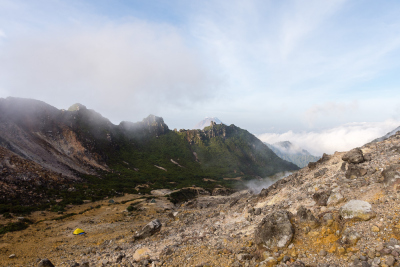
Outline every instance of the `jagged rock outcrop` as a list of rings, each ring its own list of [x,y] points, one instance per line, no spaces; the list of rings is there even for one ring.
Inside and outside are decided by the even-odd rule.
[[[343,161],[347,161],[348,163],[352,163],[356,164],[364,162],[364,159],[362,150],[359,148],[354,148],[345,154],[342,158]]]

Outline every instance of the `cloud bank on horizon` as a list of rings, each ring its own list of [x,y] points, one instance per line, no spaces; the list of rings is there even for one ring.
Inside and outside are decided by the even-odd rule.
[[[123,120],[138,121],[150,114],[161,116],[171,128],[190,128],[207,115],[218,117],[256,134],[292,131],[292,136],[301,139],[299,133],[325,133],[354,122],[380,122],[385,126],[388,119],[400,119],[400,82],[398,75],[400,68],[400,2],[387,0],[384,4],[372,0],[360,2],[341,0],[324,1],[314,0],[305,2],[293,0],[281,1],[184,1],[180,0],[128,1],[84,1],[68,0],[52,1],[0,0],[0,97],[14,96],[40,99],[59,108],[68,108],[71,104],[79,102],[117,123]],[[365,132],[361,131],[348,132],[347,142],[363,139],[351,137]]]
[[[383,122],[357,123],[350,123],[329,129],[320,131],[302,132],[297,132],[289,131],[281,134],[275,133],[265,133],[258,136],[258,138],[264,142],[271,144],[282,141],[289,141],[308,151],[313,155],[320,156],[324,153],[332,154],[336,151],[346,151],[356,147],[360,147],[369,142],[375,139],[383,136],[389,132],[400,126],[400,121],[392,120],[388,120]]]

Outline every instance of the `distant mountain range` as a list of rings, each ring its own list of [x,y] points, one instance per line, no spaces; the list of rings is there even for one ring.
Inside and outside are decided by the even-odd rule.
[[[279,142],[272,144],[265,143],[271,150],[281,158],[286,160],[295,164],[299,167],[302,168],[308,165],[309,162],[314,162],[318,160],[320,158],[310,154],[308,151],[303,149],[296,145],[295,145],[288,141],[281,141],[283,142]]]
[[[195,125],[193,129],[198,129],[202,130],[206,127],[210,126],[211,122],[213,121],[217,124],[222,124],[222,122],[216,117],[208,117],[204,119]]]

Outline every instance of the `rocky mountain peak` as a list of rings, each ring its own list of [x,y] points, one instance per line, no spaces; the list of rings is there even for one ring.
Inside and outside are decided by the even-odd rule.
[[[207,117],[195,125],[193,129],[199,129],[201,130],[205,128],[206,127],[210,126],[213,121],[215,125],[216,124],[222,124],[222,122],[216,117]]]
[[[68,111],[77,111],[87,109],[86,106],[83,105],[79,103],[76,103],[72,105],[68,108]]]

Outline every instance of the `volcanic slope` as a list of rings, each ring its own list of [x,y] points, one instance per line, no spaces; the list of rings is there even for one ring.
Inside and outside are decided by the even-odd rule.
[[[47,198],[70,199],[70,192],[80,192],[75,194],[73,202],[79,203],[84,199],[100,199],[106,196],[125,193],[148,193],[151,189],[164,188],[178,188],[195,185],[211,190],[216,187],[229,187],[240,186],[241,182],[258,176],[265,177],[279,172],[299,169],[295,165],[279,158],[265,145],[252,134],[234,125],[213,124],[203,130],[189,130],[171,131],[161,118],[151,115],[137,123],[125,122],[115,125],[98,113],[80,104],[75,104],[68,110],[59,110],[41,101],[9,97],[5,99],[0,99],[0,146],[27,160],[31,160],[52,173],[57,173],[71,183],[65,189],[55,193],[49,189]],[[13,183],[14,175],[8,175],[8,166],[4,166],[0,178],[5,183]],[[64,206],[69,203],[65,200],[58,204]],[[46,188],[46,183],[41,183],[39,187]]]
[[[107,200],[71,207],[63,217],[52,212],[36,213],[26,217],[36,222],[25,230],[4,234],[0,240],[0,261],[3,266],[37,266],[37,259],[47,258],[57,266],[260,266],[398,266],[400,262],[400,192],[400,132],[384,141],[366,145],[358,149],[323,156],[319,161],[308,166],[277,182],[257,195],[245,190],[226,196],[203,195],[176,206],[172,205],[164,195],[169,190],[155,191],[153,195],[128,195],[112,200]],[[84,229],[87,235],[75,237],[72,233],[76,227]],[[2,218],[4,222],[17,221],[17,218]]]

